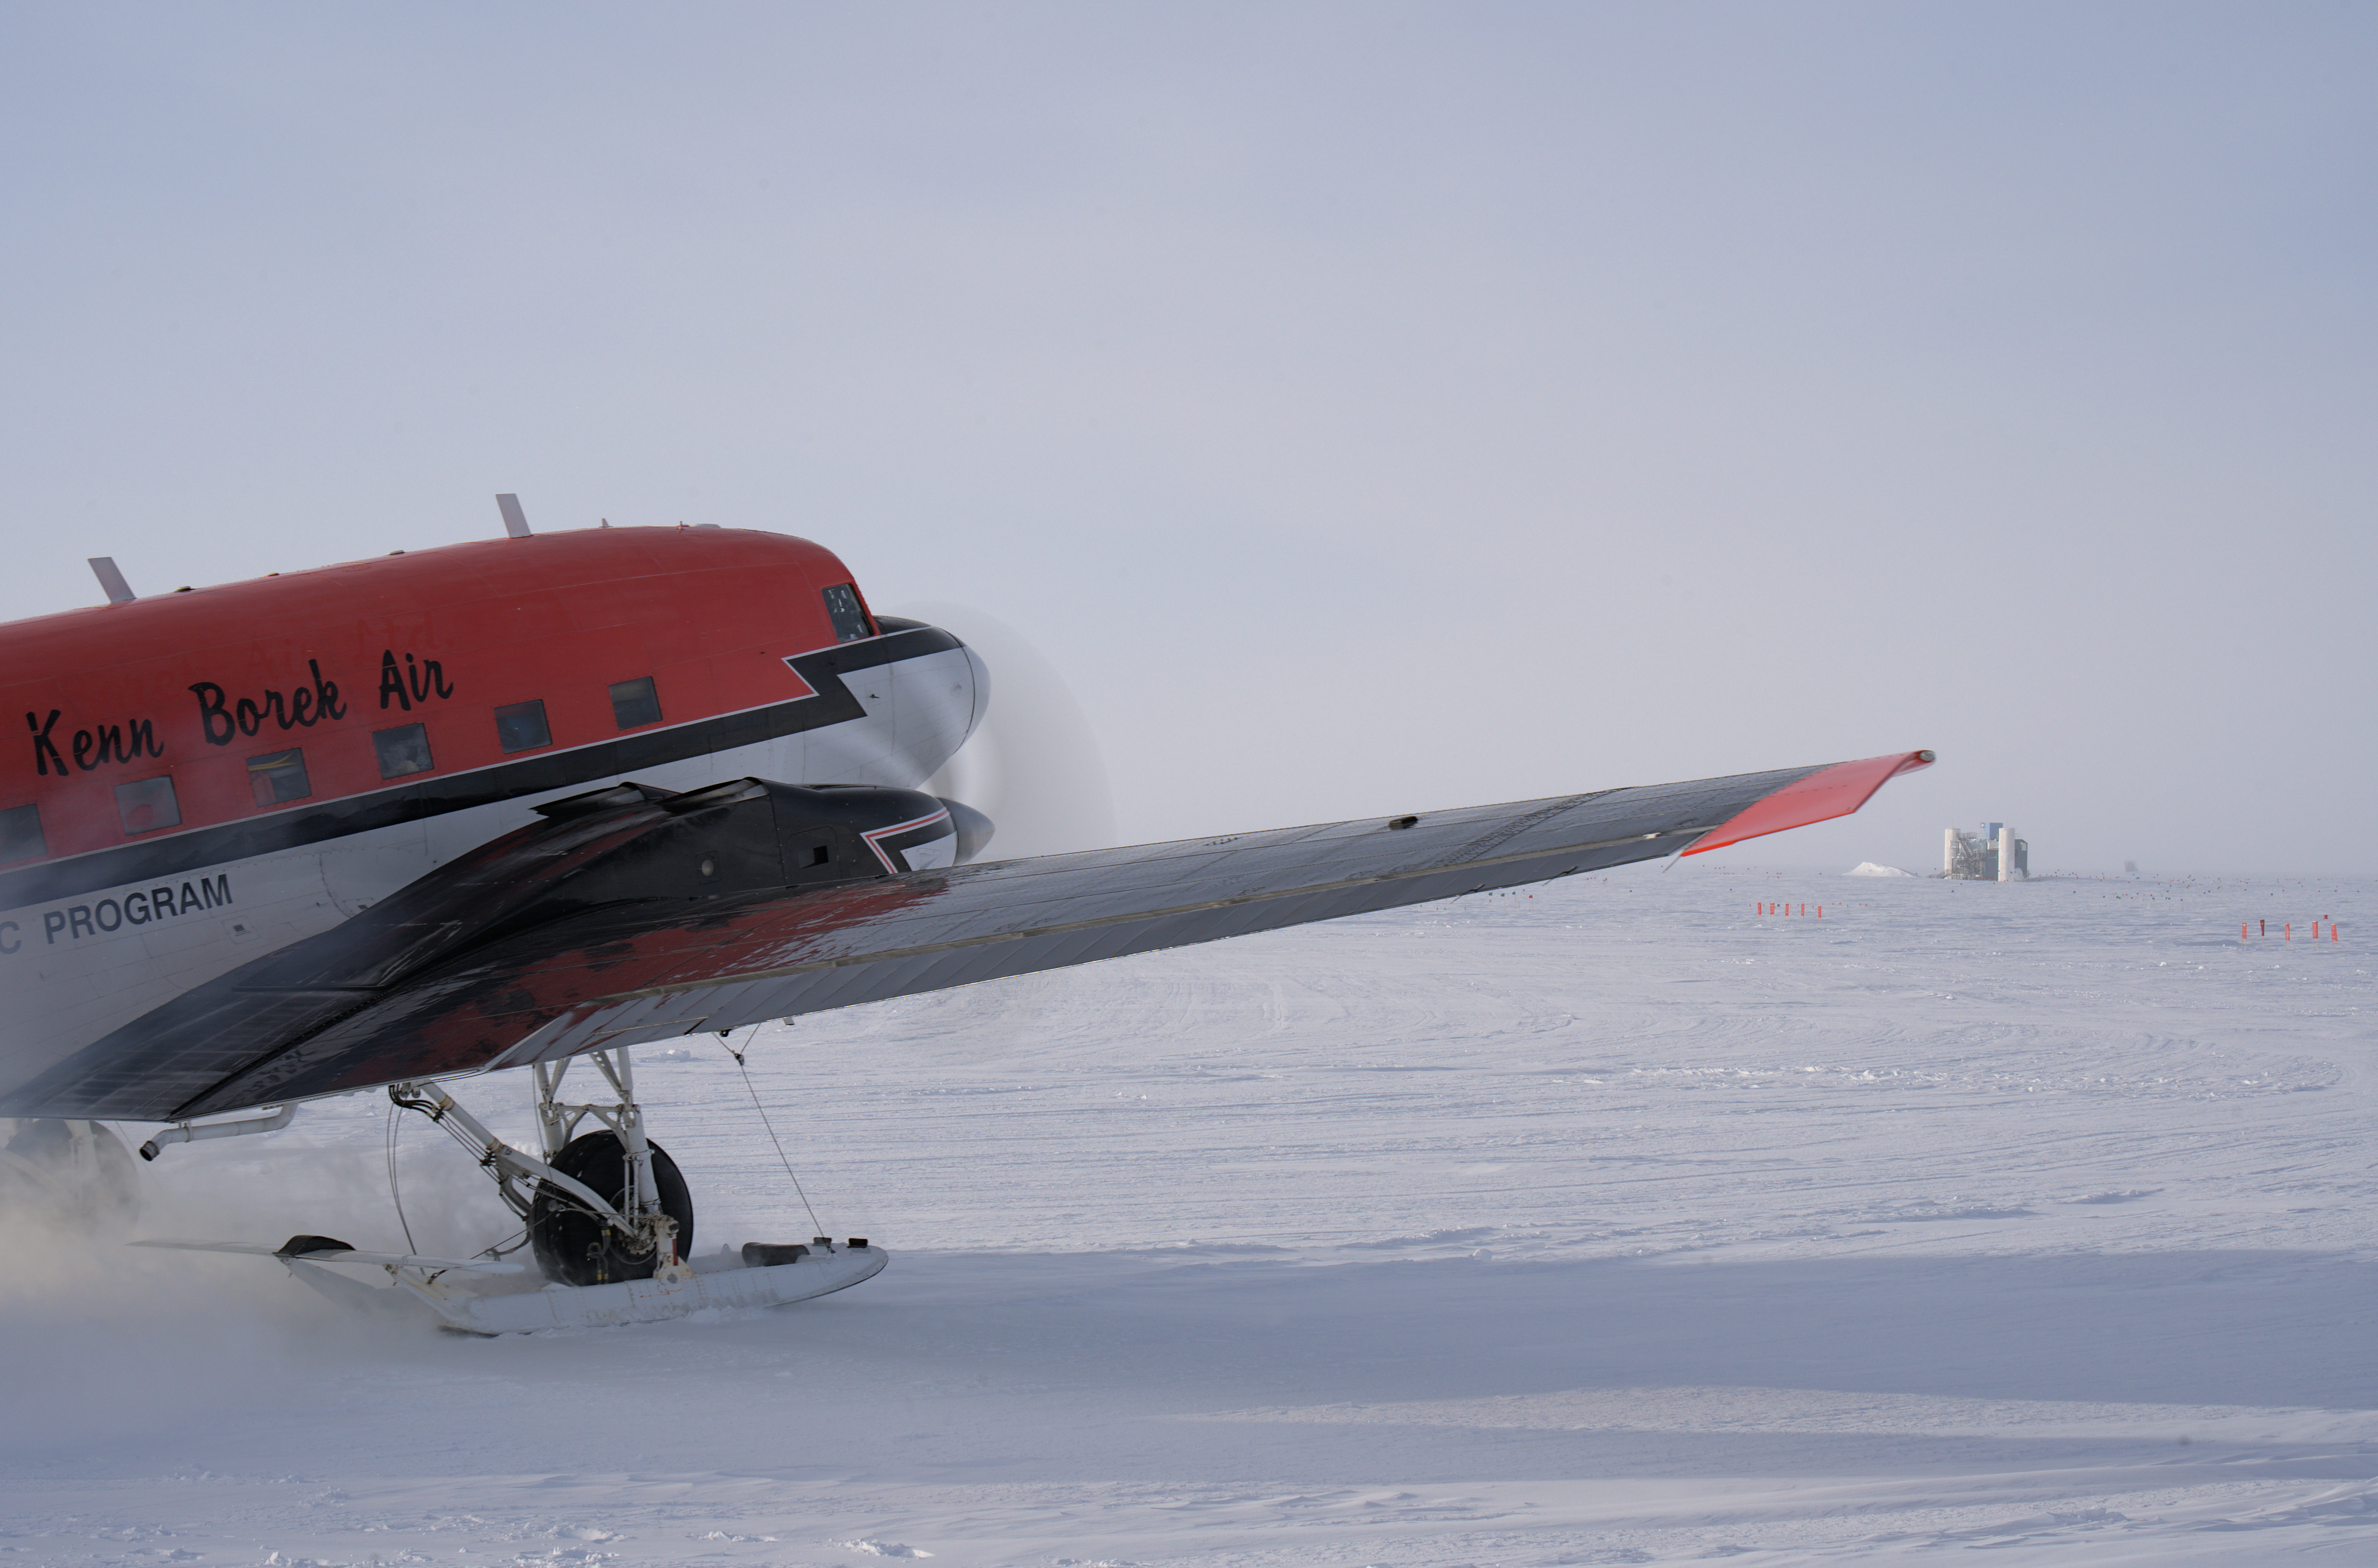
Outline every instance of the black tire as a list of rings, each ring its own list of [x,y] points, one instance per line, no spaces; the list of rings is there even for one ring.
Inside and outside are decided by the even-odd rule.
[[[534,1255],[546,1280],[570,1286],[589,1286],[651,1277],[659,1263],[658,1250],[588,1215],[549,1183],[540,1183],[530,1208],[529,1227]],[[604,1129],[574,1138],[549,1164],[558,1171],[585,1185],[618,1208],[628,1186],[626,1148],[615,1133]],[[650,1143],[653,1173],[662,1210],[678,1223],[676,1248],[680,1260],[690,1254],[693,1234],[693,1209],[688,1187],[675,1162],[658,1143]]]

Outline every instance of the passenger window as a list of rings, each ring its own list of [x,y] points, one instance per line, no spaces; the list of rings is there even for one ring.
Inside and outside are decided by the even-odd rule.
[[[260,808],[309,796],[310,787],[301,748],[293,748],[247,759],[247,768],[254,803]]]
[[[413,724],[374,732],[372,736],[382,777],[388,779],[431,771],[434,763],[424,724]]]
[[[622,730],[660,722],[662,715],[654,679],[650,676],[610,685],[608,690],[618,727]]]
[[[172,776],[160,776],[119,784],[114,789],[123,831],[130,835],[178,826],[181,820]]]
[[[867,638],[875,634],[853,583],[831,585],[823,590],[823,596],[836,640],[845,642]]]
[[[539,700],[496,708],[495,716],[500,748],[507,754],[543,747],[550,744],[551,736],[544,702]]]
[[[47,852],[37,805],[30,804],[0,811],[0,865],[44,856]]]

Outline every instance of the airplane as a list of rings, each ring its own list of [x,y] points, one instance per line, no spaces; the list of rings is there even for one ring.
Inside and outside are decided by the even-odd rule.
[[[543,1282],[585,1294],[584,1322],[766,1296],[737,1274],[807,1273],[766,1290],[838,1289],[883,1266],[882,1248],[823,1238],[691,1264],[692,1200],[636,1103],[631,1049],[638,1045],[1728,845],[1856,810],[1889,779],[1932,763],[1930,750],[1512,803],[1001,861],[982,858],[996,826],[974,806],[924,789],[985,716],[991,677],[980,654],[945,628],[874,613],[851,571],[823,545],[780,533],[708,525],[534,531],[507,494],[503,536],[138,598],[111,560],[92,562],[110,603],[0,626],[5,706],[26,724],[0,796],[0,1118],[16,1119],[0,1162],[107,1183],[106,1119],[169,1124],[140,1150],[283,1127],[304,1101],[381,1087],[471,1147],[522,1221]],[[360,1251],[330,1238],[297,1237],[283,1248],[210,1243],[282,1258],[376,1262],[456,1326],[493,1333],[486,1299],[455,1288],[456,1260]],[[512,1149],[452,1098],[451,1079],[529,1068],[541,1147]]]

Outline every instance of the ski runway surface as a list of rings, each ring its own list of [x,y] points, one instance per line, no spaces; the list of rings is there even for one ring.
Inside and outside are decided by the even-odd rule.
[[[1999,1563],[2378,1562],[2378,1248],[2372,1240],[2378,884],[2352,880],[2050,877],[2012,886],[1770,871],[1687,860],[850,1011],[736,1038],[820,1224],[891,1250],[884,1275],[841,1296],[707,1321],[479,1340],[337,1312],[268,1261],[18,1239],[1,1299],[0,1564],[848,1564],[931,1556],[939,1568],[1932,1562],[1972,1550]],[[388,1187],[385,1100],[368,1095],[308,1107],[285,1133],[173,1148],[149,1168],[144,1235],[276,1241],[299,1230],[405,1250]],[[651,1131],[683,1165],[698,1203],[696,1250],[814,1233],[729,1056],[708,1037],[637,1053]],[[501,1239],[510,1218],[459,1149],[413,1117],[394,1154],[414,1245],[438,1252]],[[527,1085],[511,1074],[456,1087],[505,1136],[528,1143]],[[2268,918],[2272,940],[2240,944],[2239,921]]]

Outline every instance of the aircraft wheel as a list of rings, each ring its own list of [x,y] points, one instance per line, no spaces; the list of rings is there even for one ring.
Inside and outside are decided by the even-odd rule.
[[[657,1249],[583,1213],[549,1183],[541,1183],[532,1202],[528,1223],[533,1251],[542,1274],[550,1281],[573,1286],[586,1286],[652,1277],[659,1262]],[[627,1188],[626,1149],[617,1135],[605,1129],[576,1137],[549,1162],[555,1169],[578,1180],[619,1208]],[[663,1212],[678,1222],[677,1251],[680,1260],[690,1254],[693,1233],[693,1210],[689,1189],[675,1161],[656,1143],[649,1143],[655,1182]]]
[[[139,1173],[131,1153],[112,1128],[94,1120],[60,1119],[0,1119],[0,1215],[11,1220],[110,1240],[128,1235],[138,1218],[140,1196]]]

